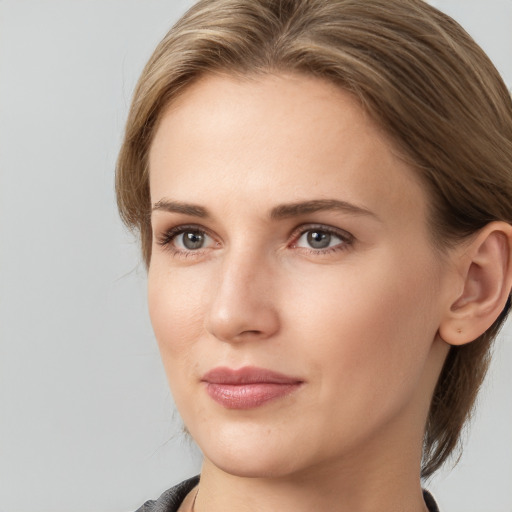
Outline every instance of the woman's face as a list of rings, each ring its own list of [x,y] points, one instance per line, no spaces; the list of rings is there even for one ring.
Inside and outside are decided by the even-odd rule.
[[[284,74],[239,80],[228,76],[206,76],[191,86],[164,114],[150,151],[150,180],[154,242],[149,270],[149,310],[173,396],[186,426],[202,450],[207,462],[232,474],[285,476],[325,464],[355,464],[365,460],[407,453],[417,461],[430,397],[448,349],[436,334],[446,306],[452,270],[433,248],[427,225],[427,196],[408,166],[396,156],[388,140],[348,94],[319,79]]]

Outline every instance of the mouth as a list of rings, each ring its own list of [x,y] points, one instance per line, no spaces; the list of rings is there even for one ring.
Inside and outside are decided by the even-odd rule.
[[[268,402],[284,397],[296,390],[303,384],[302,380],[269,370],[255,367],[244,367],[236,370],[224,367],[220,367],[207,372],[201,380],[205,384],[208,395],[216,402],[228,409],[250,409],[258,407]]]

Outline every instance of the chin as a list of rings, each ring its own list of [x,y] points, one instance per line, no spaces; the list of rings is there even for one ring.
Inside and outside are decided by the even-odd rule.
[[[262,454],[256,459],[249,457],[242,457],[238,454],[222,453],[220,457],[208,457],[211,463],[224,472],[233,476],[244,478],[259,478],[263,479],[270,478],[283,478],[288,476],[295,472],[293,466],[288,463],[283,465],[283,460],[279,457],[272,456],[266,457]]]
[[[195,438],[205,458],[218,468],[231,475],[248,478],[274,478],[285,477],[297,471],[303,464],[297,457],[303,455],[297,444],[292,441],[291,436],[273,435],[272,430],[268,428],[234,429],[219,429],[213,440],[210,432],[204,433],[204,437],[200,435]]]

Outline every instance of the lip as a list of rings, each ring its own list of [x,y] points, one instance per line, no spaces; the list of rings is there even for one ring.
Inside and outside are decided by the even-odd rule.
[[[298,389],[304,382],[299,379],[266,369],[253,367],[245,367],[238,369],[232,369],[225,367],[218,367],[206,373],[201,380],[205,384],[208,395],[216,402],[228,409],[249,409],[258,407],[266,403],[283,397]]]

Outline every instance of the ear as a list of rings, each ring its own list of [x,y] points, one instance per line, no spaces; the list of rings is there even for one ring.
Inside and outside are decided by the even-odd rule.
[[[451,303],[439,327],[439,334],[444,341],[451,345],[461,345],[473,341],[486,331],[495,321],[503,309],[510,294],[512,285],[512,226],[504,222],[492,222],[485,226],[468,244],[464,244],[456,257],[455,264],[462,280],[458,295]]]

